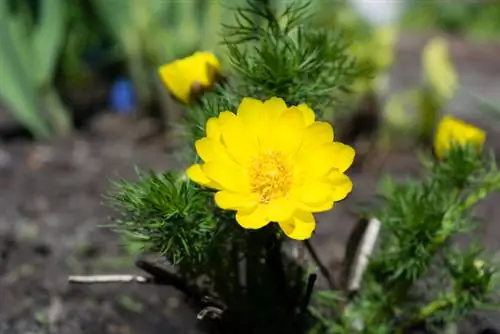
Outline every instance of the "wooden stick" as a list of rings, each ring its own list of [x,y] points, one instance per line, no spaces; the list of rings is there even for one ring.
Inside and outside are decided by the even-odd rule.
[[[68,280],[70,284],[71,283],[84,284],[92,284],[113,283],[150,283],[151,279],[147,277],[143,276],[135,275],[91,275],[87,276],[69,276]]]
[[[207,315],[211,317],[210,318],[214,319],[217,318],[221,318],[222,315],[224,311],[223,310],[213,306],[208,306],[204,308],[197,314],[197,319],[199,320],[203,320]]]

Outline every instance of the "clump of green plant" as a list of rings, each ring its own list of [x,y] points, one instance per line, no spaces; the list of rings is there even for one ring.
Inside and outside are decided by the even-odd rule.
[[[452,252],[448,244],[451,237],[471,226],[470,209],[479,200],[500,187],[500,177],[493,162],[486,162],[479,153],[484,143],[484,132],[447,117],[438,130],[436,153],[439,160],[426,162],[429,176],[399,185],[389,184],[385,190],[386,203],[370,215],[377,217],[382,224],[379,249],[367,261],[365,242],[358,242],[346,265],[345,283],[340,287],[321,263],[309,240],[317,226],[314,213],[327,211],[346,198],[355,185],[346,173],[354,161],[355,149],[336,140],[332,126],[321,120],[327,110],[336,107],[338,92],[346,90],[362,75],[344,40],[332,38],[331,32],[315,29],[309,20],[310,3],[294,3],[277,13],[268,1],[248,0],[245,6],[237,8],[235,24],[226,25],[223,36],[233,71],[225,83],[212,80],[219,65],[213,54],[199,53],[173,62],[160,73],[170,92],[189,104],[183,126],[189,144],[194,148],[186,157],[190,165],[185,172],[139,173],[139,181],[118,181],[108,197],[119,214],[112,227],[147,252],[159,253],[175,270],[168,269],[141,259],[136,264],[150,276],[128,276],[119,280],[172,285],[188,296],[200,318],[216,333],[395,333],[422,321],[430,322],[443,311],[453,310],[452,315],[462,314],[481,306],[489,296],[493,274],[486,259],[471,251],[467,256]],[[417,281],[431,276],[435,258],[443,258],[449,285],[432,287],[441,293],[412,299]],[[339,297],[311,310],[310,305],[317,273],[316,268],[327,278],[329,289],[326,294]],[[289,254],[289,245],[301,241],[307,253],[304,259]],[[115,278],[93,278],[71,278],[77,282],[103,282]],[[377,234],[378,227],[368,223],[365,234]],[[212,89],[202,94],[190,94],[206,87]],[[470,288],[481,283],[478,290]]]
[[[344,293],[325,292],[319,294],[321,307],[317,308],[317,316],[323,320],[316,333],[409,333],[411,329],[419,327],[429,333],[443,333],[446,327],[482,308],[489,308],[497,304],[496,298],[498,279],[496,264],[489,260],[482,247],[475,245],[459,248],[452,240],[457,235],[470,233],[479,225],[473,215],[473,209],[479,201],[500,190],[500,174],[493,156],[484,157],[481,150],[484,140],[484,132],[447,115],[439,126],[436,137],[435,152],[438,159],[424,159],[426,175],[397,183],[388,177],[383,184],[381,194],[384,201],[380,207],[366,214],[379,219],[373,222],[380,230],[378,245],[371,254],[358,254],[358,259],[365,256],[368,263],[363,272],[362,279],[353,273],[361,264],[352,265],[350,280],[346,281]],[[372,230],[366,234],[378,234],[378,229]],[[356,285],[351,284],[352,280],[357,280]]]
[[[140,260],[137,265],[152,276],[138,281],[173,285],[185,293],[193,303],[200,319],[210,322],[224,332],[253,333],[292,333],[306,331],[310,326],[311,317],[307,308],[316,276],[310,273],[310,263],[304,265],[284,254],[288,238],[300,240],[307,239],[316,227],[312,212],[324,211],[349,194],[352,184],[344,173],[354,159],[354,151],[348,146],[333,141],[333,131],[329,123],[317,121],[326,110],[335,106],[335,92],[347,89],[358,75],[354,61],[346,52],[346,45],[328,31],[313,29],[308,21],[309,3],[292,3],[279,13],[265,1],[248,0],[245,5],[236,9],[236,23],[224,25],[223,35],[232,71],[227,82],[214,85],[213,90],[192,100],[185,114],[184,130],[189,142],[197,151],[186,155],[191,166],[186,172],[140,173],[138,181],[119,181],[109,196],[119,215],[113,227],[136,244],[141,244],[144,251],[158,253],[177,269],[173,272]],[[209,163],[202,167],[200,159],[209,160],[212,153],[229,151],[241,157],[251,153],[238,136],[258,130],[264,141],[283,151],[279,154],[261,153],[253,171],[252,197],[258,199],[250,212],[236,203],[223,205],[219,200],[226,195],[234,199],[235,194],[246,189],[245,183],[239,183],[237,166],[230,170],[223,169],[229,161],[217,163],[215,178],[227,177],[222,183],[231,187],[232,192],[215,192],[210,182],[204,184],[203,174]],[[288,135],[290,130],[305,131],[306,124],[313,126],[308,134],[310,150],[304,148],[301,155],[313,154],[314,160],[303,157],[301,165],[319,174],[311,173],[323,195],[301,199],[309,204],[300,209],[281,195],[281,191],[289,192],[288,167],[282,166],[283,183],[268,176],[275,164],[284,164],[281,155],[288,154],[287,148],[299,143]],[[212,54],[201,53],[173,63],[163,75],[173,94],[204,82],[207,75],[208,58],[214,64]],[[252,127],[268,124],[270,129],[226,128],[224,119],[235,126],[240,122],[233,117],[249,117],[262,111],[263,120],[252,123]],[[328,151],[344,155],[342,160],[328,160]],[[277,208],[264,217],[257,214],[269,209],[268,204]],[[216,140],[219,125],[225,139],[223,143]],[[307,165],[312,160],[322,161],[316,167]],[[290,181],[298,188],[301,184],[301,178]],[[336,185],[331,188],[325,186],[329,181]],[[317,138],[313,130],[317,127],[320,132]],[[326,173],[329,178],[324,180],[319,176]],[[328,168],[322,169],[320,164],[328,164]]]
[[[65,36],[66,23],[66,4],[60,0],[45,0],[40,2],[40,11],[37,19],[33,21],[33,14],[25,3],[19,1],[17,10],[11,10],[7,1],[1,1],[0,6],[0,62],[2,66],[2,74],[0,78],[0,97],[7,105],[13,116],[31,131],[35,137],[45,138],[55,134],[60,135],[67,135],[72,129],[71,115],[62,102],[54,85],[54,77],[57,63]]]

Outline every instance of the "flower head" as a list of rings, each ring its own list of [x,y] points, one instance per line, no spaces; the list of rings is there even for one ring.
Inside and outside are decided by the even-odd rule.
[[[214,54],[209,52],[197,52],[192,55],[164,65],[159,68],[160,77],[167,88],[177,99],[187,104],[191,100],[193,93],[197,93],[196,90],[200,90],[209,89],[214,83],[220,71],[220,63]]]
[[[315,220],[312,213],[331,209],[334,203],[345,198],[352,189],[352,182],[344,173],[352,164],[355,153],[352,147],[334,141],[334,134],[330,123],[315,121],[315,113],[304,104],[290,107],[280,98],[272,98],[264,102],[250,98],[243,98],[236,113],[225,111],[220,113],[218,117],[210,118],[206,125],[206,136],[195,143],[196,149],[204,163],[191,166],[187,171],[188,177],[195,182],[210,188],[216,189],[215,202],[220,208],[237,211],[236,220],[243,228],[254,229],[261,228],[271,222],[277,222],[285,233],[291,238],[300,240],[309,238],[315,228]]]
[[[436,38],[431,41],[425,46],[422,59],[425,78],[428,82],[437,92],[437,93],[445,98],[451,98],[456,90],[458,83],[457,75],[449,57],[448,47],[446,41],[440,38]]]
[[[434,149],[437,157],[441,159],[447,154],[452,144],[456,144],[460,145],[471,144],[476,145],[478,149],[482,149],[486,136],[484,131],[478,128],[452,116],[446,114],[442,119],[438,125],[435,138]]]

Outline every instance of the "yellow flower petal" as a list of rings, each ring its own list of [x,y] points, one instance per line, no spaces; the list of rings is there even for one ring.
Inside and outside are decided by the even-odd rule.
[[[296,107],[297,108],[302,112],[306,126],[313,124],[315,120],[315,116],[316,118],[314,111],[305,104],[301,104]]]
[[[297,201],[297,205],[304,210],[315,212],[320,212],[330,210],[333,206],[333,202],[332,197],[333,189],[331,184],[327,182],[315,181],[311,181],[304,184],[303,186],[294,188],[291,192],[291,196]]]
[[[264,102],[253,98],[246,97],[242,99],[242,100],[237,110],[237,115],[242,117],[245,123],[245,124],[250,123],[257,121],[260,121],[260,118],[255,116],[259,116],[260,112],[263,110]]]
[[[279,223],[281,228],[287,236],[293,239],[298,240],[304,240],[310,238],[315,228],[315,221],[314,217],[310,212],[302,211],[297,210],[291,219]]]
[[[346,171],[352,164],[354,160],[355,154],[354,149],[350,146],[343,144],[339,142],[334,142],[332,145],[332,154],[331,161],[334,167],[338,169],[342,173]]]
[[[240,104],[237,111],[237,115],[240,117],[242,122],[248,130],[249,134],[253,136],[258,139],[262,136],[266,136],[266,131],[269,127],[269,122],[264,111],[264,103],[259,100],[251,98],[244,98]]]
[[[202,166],[202,170],[207,177],[218,184],[224,189],[235,192],[240,193],[250,192],[250,185],[247,172],[238,165],[234,163],[234,164],[227,163],[213,162],[208,162]]]
[[[237,210],[247,209],[251,209],[255,207],[259,203],[258,196],[254,193],[245,193],[247,194],[229,192],[229,191],[222,190],[215,194],[215,201],[218,206],[222,209]]]
[[[216,141],[207,137],[203,137],[205,138],[200,139],[195,142],[195,147],[198,154],[202,160],[206,162],[211,161],[217,160],[217,154],[219,153],[215,148],[214,146],[216,146]]]
[[[291,108],[286,110],[285,110],[277,120],[270,132],[266,135],[266,140],[261,140],[261,148],[268,150],[275,150],[292,156],[298,151],[301,146],[303,138],[303,134],[305,129],[305,125],[302,112],[296,108]]]
[[[285,110],[289,109],[288,108],[284,100],[280,98],[274,97],[273,97],[263,102],[263,111],[266,115],[268,117],[273,120],[277,120]]]
[[[221,65],[219,61],[215,55],[211,52],[205,52],[207,51],[199,52],[201,51],[197,52],[194,54],[201,57],[199,58],[202,58],[204,62],[212,66],[216,69],[219,70],[221,69]]]
[[[220,139],[221,135],[221,132],[220,127],[218,123],[218,118],[216,117],[212,117],[207,120],[206,129],[206,135],[208,138],[219,139]]]
[[[325,122],[315,122],[307,127],[305,131],[303,145],[303,150],[309,151],[321,145],[333,142],[334,138],[334,132],[332,127],[329,123]]]
[[[194,182],[209,188],[216,189],[221,189],[220,185],[219,185],[208,178],[205,174],[202,169],[202,165],[198,164],[195,164],[191,166],[186,170],[186,174],[190,180]]]
[[[227,149],[229,155],[239,163],[243,165],[248,165],[256,154],[258,150],[257,138],[248,132],[242,122],[240,117],[230,112],[222,112],[219,116],[219,124],[221,128],[223,142]]]
[[[337,202],[342,200],[346,198],[349,193],[351,193],[353,186],[351,179],[346,175],[337,170],[333,170],[330,174],[328,179],[331,182],[332,190],[331,196],[333,201]]]
[[[486,134],[483,130],[465,122],[450,115],[448,115],[443,117],[437,127],[434,145],[434,149],[437,157],[440,159],[444,158],[451,147],[452,144],[460,145],[471,144],[476,146],[480,150],[482,150],[486,139]]]
[[[196,80],[203,86],[208,86],[212,84],[215,78],[216,73],[220,66],[214,55],[206,52],[195,52],[193,55],[180,60],[180,64],[185,76],[191,80],[191,86]]]
[[[294,203],[288,199],[281,197],[283,198],[278,198],[271,201],[267,206],[266,204],[267,216],[270,221],[276,222],[286,220],[290,218],[295,210]]]
[[[205,162],[211,162],[216,161],[222,163],[227,163],[231,164],[235,162],[231,158],[228,154],[226,147],[218,140],[211,138],[205,137],[200,139],[195,142],[195,147],[197,152],[201,159]]]
[[[203,172],[200,164],[193,164],[195,165],[191,165],[186,171],[186,176],[187,174],[188,178],[197,183],[202,185],[207,184],[211,181],[210,180]]]
[[[247,210],[239,210],[236,214],[236,220],[241,227],[248,229],[259,229],[265,226],[271,222],[267,218],[267,214],[266,210],[263,206],[259,205],[253,209]]]
[[[168,90],[178,99],[182,102],[187,104],[189,102],[192,83],[188,76],[182,74],[182,70],[177,62],[164,65],[159,68],[159,74],[161,79]]]
[[[296,173],[313,177],[317,177],[324,176],[334,168],[338,169],[339,171],[344,172],[352,165],[355,153],[354,149],[347,145],[337,142],[331,142],[333,143],[324,144],[312,150],[301,149],[298,155],[296,163],[297,165],[297,169]]]

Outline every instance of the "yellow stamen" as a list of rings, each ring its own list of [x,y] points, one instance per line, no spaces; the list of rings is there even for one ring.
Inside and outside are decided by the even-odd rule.
[[[292,180],[292,173],[291,169],[287,163],[285,157],[279,152],[270,151],[259,155],[253,162],[251,167],[250,176],[252,190],[259,195],[261,203],[268,203],[274,199],[286,196],[291,188]]]

